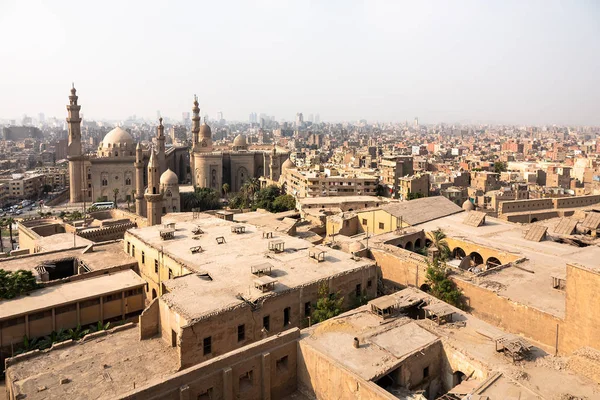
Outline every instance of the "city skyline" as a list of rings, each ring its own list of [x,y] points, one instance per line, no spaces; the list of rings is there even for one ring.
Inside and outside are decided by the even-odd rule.
[[[163,116],[176,119],[191,109],[193,94],[198,93],[202,115],[208,114],[211,120],[222,111],[226,120],[247,121],[251,111],[293,122],[296,112],[320,114],[322,121],[412,122],[416,116],[424,123],[479,123],[527,125],[600,125],[600,117],[596,111],[600,98],[600,81],[595,73],[600,67],[600,28],[597,23],[600,7],[592,2],[573,2],[565,5],[557,2],[463,3],[461,9],[439,2],[423,4],[343,3],[312,4],[298,1],[285,4],[268,1],[230,5],[186,2],[171,4],[136,2],[78,6],[69,1],[32,5],[11,1],[0,4],[0,35],[11,38],[4,50],[7,60],[0,78],[0,85],[5,89],[0,96],[0,118],[19,119],[23,114],[62,118],[66,113],[64,106],[72,80],[77,87],[83,114],[89,119],[122,120],[133,114],[151,118],[160,110]]]

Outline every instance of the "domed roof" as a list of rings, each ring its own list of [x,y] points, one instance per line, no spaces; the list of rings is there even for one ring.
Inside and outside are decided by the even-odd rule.
[[[289,158],[282,164],[281,170],[284,171],[291,168],[295,168],[296,167],[293,161]]]
[[[240,134],[236,136],[233,142],[233,146],[236,147],[246,147],[247,145],[246,135]]]
[[[463,203],[462,208],[463,210],[467,211],[471,211],[475,210],[475,207],[473,203],[468,199]]]
[[[364,249],[365,247],[362,243],[357,241],[358,242],[351,243],[349,246],[349,250],[351,253],[355,253],[360,251]]]
[[[107,147],[120,147],[121,145],[125,146],[129,145],[133,145],[133,139],[131,135],[120,127],[116,127],[108,133],[107,133],[102,142],[102,146],[106,148]]]
[[[160,176],[160,184],[163,185],[174,185],[178,184],[178,177],[172,170],[168,169]]]
[[[212,134],[210,126],[204,121],[200,128],[200,137],[209,139],[212,138]]]

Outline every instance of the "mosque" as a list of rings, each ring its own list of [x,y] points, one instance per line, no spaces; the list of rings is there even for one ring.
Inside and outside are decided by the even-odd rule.
[[[80,107],[74,86],[67,105],[69,178],[70,184],[70,199],[72,203],[93,202],[99,199],[107,201],[113,200],[116,192],[118,201],[135,201],[137,214],[148,218],[150,226],[160,222],[161,216],[169,212],[177,212],[181,210],[179,184],[191,180],[194,187],[211,188],[221,193],[224,184],[228,183],[230,192],[238,192],[250,178],[261,178],[261,185],[277,184],[283,168],[290,155],[286,149],[249,149],[246,137],[240,133],[228,148],[217,148],[213,146],[211,129],[205,121],[200,125],[200,111],[197,97],[194,98],[192,125],[192,147],[181,146],[165,149],[164,126],[160,118],[153,146],[146,148],[140,143],[136,145],[131,135],[120,127],[116,127],[107,134],[99,145],[95,157],[85,154],[82,149]]]

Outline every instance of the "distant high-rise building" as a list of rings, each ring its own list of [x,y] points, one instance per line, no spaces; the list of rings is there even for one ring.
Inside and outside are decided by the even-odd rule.
[[[219,122],[223,120],[224,119],[223,116],[223,112],[221,111],[220,110],[217,114],[217,121],[219,121]]]
[[[416,127],[420,126],[419,125],[418,117],[415,117],[414,122],[414,126]]]
[[[250,113],[249,118],[249,122],[252,123],[257,123],[257,114],[255,112],[251,112],[253,113]]]
[[[301,126],[304,122],[304,120],[303,113],[297,113],[296,118],[296,125],[297,127]]]
[[[319,124],[320,122],[320,116],[321,115],[317,114],[315,116],[314,122],[315,124]]]

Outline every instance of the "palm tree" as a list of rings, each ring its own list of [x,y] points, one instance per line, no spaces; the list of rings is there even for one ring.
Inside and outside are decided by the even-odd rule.
[[[114,188],[116,189],[113,189],[114,199],[114,207],[117,208],[117,197],[119,193],[119,189],[118,188]]]
[[[10,217],[6,219],[6,224],[7,224],[9,228],[10,244],[11,252],[13,249],[13,227],[12,227],[15,222],[14,218]]]
[[[448,244],[446,240],[446,234],[439,228],[428,233],[428,237],[429,237],[431,241],[430,248],[436,248],[439,252],[439,256],[438,254],[439,259],[443,261],[447,260],[450,254],[450,249]]]
[[[230,185],[228,183],[224,183],[222,186],[222,190],[224,194],[224,197],[226,197],[230,190]]]
[[[244,184],[241,189],[242,192],[246,195],[247,201],[251,205],[254,201],[255,194],[260,190],[260,181],[256,178],[250,178]]]

